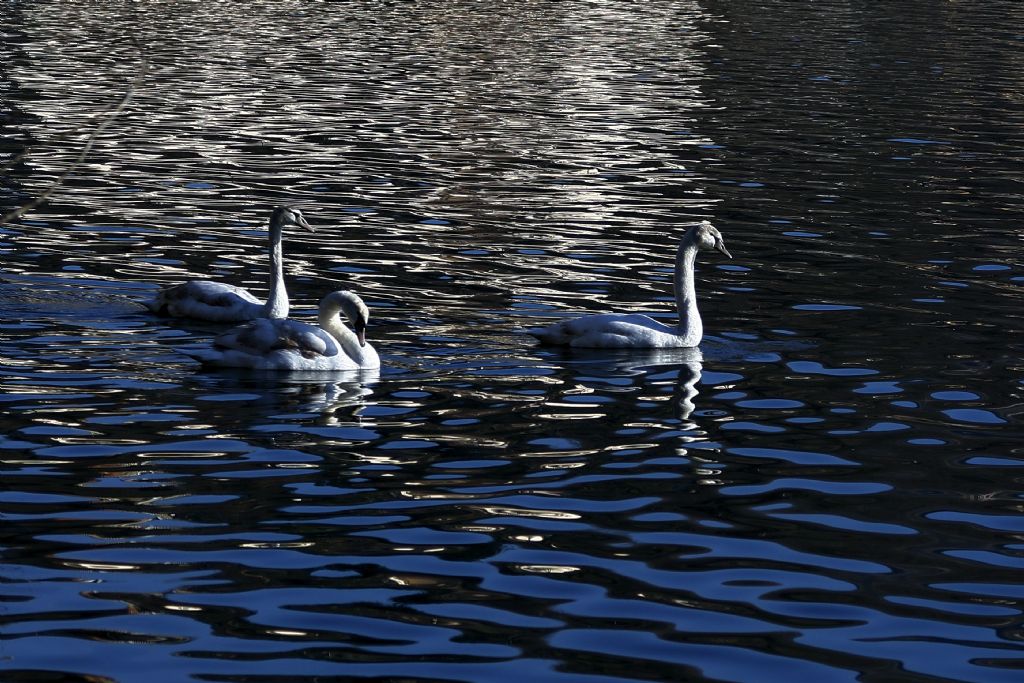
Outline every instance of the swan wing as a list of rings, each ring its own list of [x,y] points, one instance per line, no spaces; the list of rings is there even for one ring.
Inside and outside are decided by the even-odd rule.
[[[281,350],[295,353],[305,357],[334,356],[340,353],[339,345],[331,335],[317,326],[290,319],[281,319],[259,318],[241,326],[232,329],[218,336],[215,341],[215,346],[225,349],[231,349],[255,355],[265,355]]]

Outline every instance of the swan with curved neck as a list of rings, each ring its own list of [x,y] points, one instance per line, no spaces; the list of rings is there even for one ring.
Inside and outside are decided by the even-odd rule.
[[[202,280],[193,280],[161,290],[154,299],[145,304],[151,311],[160,315],[197,319],[216,322],[239,322],[260,318],[286,318],[289,312],[289,301],[284,281],[283,266],[282,235],[284,227],[297,226],[309,231],[313,230],[297,208],[282,206],[275,208],[271,215],[269,225],[269,251],[270,257],[269,292],[266,302],[262,302],[245,289],[224,283]]]
[[[211,346],[183,348],[179,350],[208,366],[230,368],[246,368],[263,370],[308,371],[335,371],[379,368],[381,362],[374,347],[366,342],[366,331],[369,315],[368,308],[358,295],[344,289],[326,295],[319,304],[318,326],[290,319],[274,318],[259,318],[218,335]],[[351,329],[341,321],[342,314],[349,321]]]
[[[714,249],[731,258],[720,233],[710,222],[704,221],[689,229],[680,240],[676,255],[674,275],[674,287],[679,320],[674,328],[641,314],[597,314],[559,322],[543,328],[525,330],[544,344],[591,348],[676,348],[697,346],[703,335],[702,320],[698,309],[694,280],[694,266],[697,252],[704,249]]]

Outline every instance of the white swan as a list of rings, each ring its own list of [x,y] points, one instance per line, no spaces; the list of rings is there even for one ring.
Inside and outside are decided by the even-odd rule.
[[[559,322],[546,327],[525,330],[544,344],[591,348],[673,348],[698,346],[703,334],[702,321],[698,310],[694,281],[694,262],[699,249],[715,249],[731,258],[720,233],[710,222],[704,221],[689,229],[681,239],[677,251],[674,276],[674,286],[679,318],[678,324],[673,328],[642,314],[596,314]]]
[[[269,225],[269,249],[271,265],[269,279],[269,293],[266,303],[260,301],[245,289],[224,283],[204,280],[192,280],[160,290],[154,299],[144,303],[152,312],[162,315],[197,319],[216,322],[239,322],[260,318],[286,318],[289,312],[289,302],[283,275],[282,232],[284,227],[294,225],[309,231],[313,230],[297,208],[281,206],[275,208],[271,215]]]
[[[364,340],[369,312],[359,296],[349,291],[339,290],[329,294],[322,299],[319,306],[318,326],[290,319],[260,318],[232,329],[216,337],[211,347],[183,347],[178,350],[209,366],[231,368],[246,368],[263,370],[330,371],[368,369],[379,368],[380,361],[376,350]],[[339,318],[341,313],[345,314],[354,330],[347,328]]]

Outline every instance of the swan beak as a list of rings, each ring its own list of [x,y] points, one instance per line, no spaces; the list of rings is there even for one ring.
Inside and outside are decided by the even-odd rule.
[[[721,239],[717,239],[715,245],[715,249],[723,254],[727,257],[731,259],[732,257],[730,253],[725,246],[723,241]]]
[[[355,321],[353,325],[360,347],[364,347],[366,344],[366,333],[367,323],[364,318],[360,318]]]
[[[297,214],[295,223],[296,222],[298,226],[308,231],[313,232],[315,231],[315,228],[310,225],[303,216]]]

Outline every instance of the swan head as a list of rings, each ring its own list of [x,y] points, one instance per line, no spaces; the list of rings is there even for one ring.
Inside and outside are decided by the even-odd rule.
[[[730,253],[725,246],[721,233],[710,222],[705,220],[696,226],[695,231],[695,241],[699,248],[704,249],[713,249],[719,251],[727,257],[732,258]]]
[[[368,308],[361,298],[353,292],[346,290],[339,290],[327,295],[321,302],[321,308],[331,307],[343,314],[349,321],[361,347],[366,345],[366,333],[369,316]]]
[[[311,232],[315,229],[308,224],[301,211],[297,207],[283,206],[277,206],[272,213],[270,221],[272,226],[279,229],[289,226],[297,226]]]

